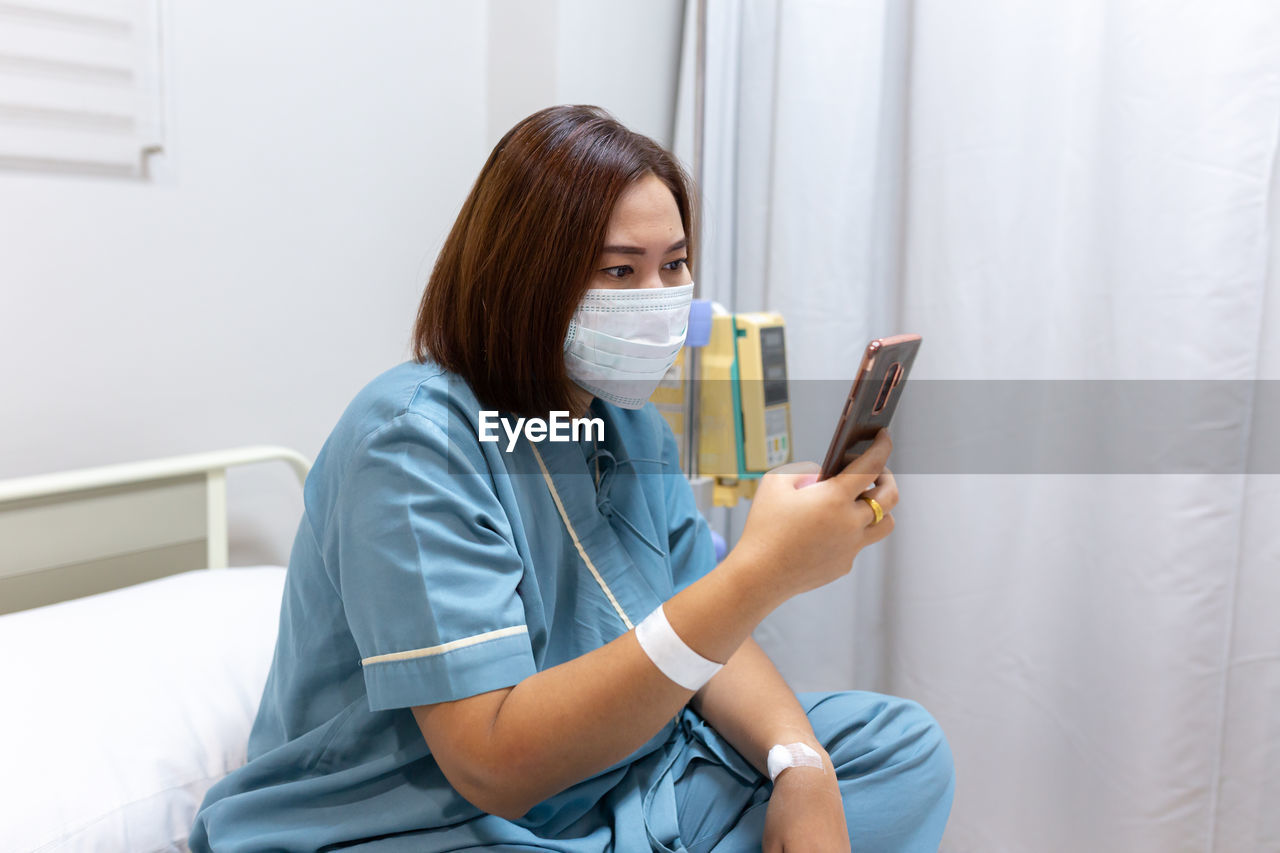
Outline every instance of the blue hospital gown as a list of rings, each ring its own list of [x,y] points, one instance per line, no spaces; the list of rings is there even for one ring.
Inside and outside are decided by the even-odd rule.
[[[365,851],[555,850],[567,853],[757,849],[770,785],[753,767],[687,707],[631,756],[533,807],[515,822],[482,812],[449,786],[407,708],[498,690],[609,643],[715,565],[713,544],[679,468],[673,435],[651,405],[632,412],[595,400],[590,413],[605,420],[603,442],[519,442],[515,450],[477,440],[478,403],[464,382],[434,365],[407,362],[380,375],[357,395],[327,439],[304,486],[304,511],[290,558],[274,658],[249,743],[249,761],[209,789],[189,840],[193,852],[310,851],[353,847]],[[835,727],[891,725],[902,766],[939,748],[932,721],[912,704],[864,693],[855,710],[844,694],[801,694],[811,718],[825,702]],[[882,763],[873,746],[849,740],[848,762]],[[588,570],[568,530],[571,525],[600,577]],[[936,847],[940,824],[923,848]],[[898,702],[888,715],[878,700]]]

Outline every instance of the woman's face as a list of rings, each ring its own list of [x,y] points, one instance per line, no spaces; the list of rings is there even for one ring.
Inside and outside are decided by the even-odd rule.
[[[615,205],[589,286],[594,289],[655,288],[688,284],[692,281],[686,257],[686,236],[674,196],[657,176],[649,174],[632,184]]]

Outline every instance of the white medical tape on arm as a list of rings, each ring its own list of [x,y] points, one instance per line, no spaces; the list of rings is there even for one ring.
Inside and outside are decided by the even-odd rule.
[[[812,766],[820,768],[825,772],[825,766],[818,752],[808,745],[801,742],[786,744],[777,744],[770,749],[767,758],[767,767],[771,781],[775,781],[782,771],[789,768],[799,766]]]
[[[721,669],[722,665],[701,656],[682,641],[668,622],[663,607],[659,607],[637,625],[635,629],[636,639],[653,663],[671,680],[687,689],[697,691]]]

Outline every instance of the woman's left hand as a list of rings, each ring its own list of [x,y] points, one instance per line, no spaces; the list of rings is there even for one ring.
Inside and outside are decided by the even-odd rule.
[[[767,809],[762,848],[765,853],[850,853],[850,841],[841,793],[830,760],[822,772],[813,767],[791,767],[778,775]]]

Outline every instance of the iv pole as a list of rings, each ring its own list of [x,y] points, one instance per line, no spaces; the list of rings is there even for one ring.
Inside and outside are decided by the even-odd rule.
[[[702,199],[705,173],[704,163],[706,95],[707,0],[696,0],[696,32],[693,137],[693,175],[697,196]],[[687,365],[685,388],[686,417],[684,426],[685,452],[684,464],[686,477],[693,483],[698,477],[698,438],[697,427],[699,400],[697,385],[698,359],[697,348],[686,349]],[[699,215],[697,221],[697,237],[698,263],[701,268],[705,254],[705,216]],[[701,274],[694,276],[694,298],[699,298]]]

